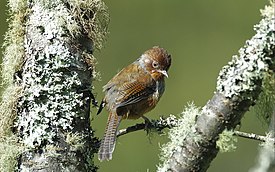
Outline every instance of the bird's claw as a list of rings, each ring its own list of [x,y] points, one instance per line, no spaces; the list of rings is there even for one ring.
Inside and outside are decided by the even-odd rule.
[[[141,117],[145,120],[145,125],[144,130],[145,130],[148,135],[152,127],[152,123],[149,118],[148,118],[144,116]]]

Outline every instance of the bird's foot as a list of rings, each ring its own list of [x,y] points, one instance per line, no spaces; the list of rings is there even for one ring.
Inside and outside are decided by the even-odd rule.
[[[149,133],[152,128],[152,123],[149,118],[148,118],[144,116],[141,117],[145,120],[145,128],[144,129],[147,133],[148,135]]]

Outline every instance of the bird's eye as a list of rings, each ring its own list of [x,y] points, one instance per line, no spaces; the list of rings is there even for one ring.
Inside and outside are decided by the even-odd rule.
[[[153,69],[154,68],[158,68],[159,67],[159,63],[157,61],[153,61],[152,64]]]

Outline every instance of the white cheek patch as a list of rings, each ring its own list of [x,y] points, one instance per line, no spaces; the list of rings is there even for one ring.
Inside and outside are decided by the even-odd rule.
[[[147,57],[145,60],[145,63],[150,63],[150,61]]]
[[[144,62],[145,63],[150,63],[150,58],[149,60],[148,55],[144,54],[143,55],[142,53],[141,58]]]

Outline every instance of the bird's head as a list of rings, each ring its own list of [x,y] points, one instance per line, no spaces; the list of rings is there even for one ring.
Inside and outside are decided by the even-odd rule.
[[[157,46],[155,46],[150,49],[144,52],[139,60],[141,64],[151,75],[155,80],[157,80],[164,77],[168,77],[168,69],[170,68],[171,62],[171,55],[164,49]]]

